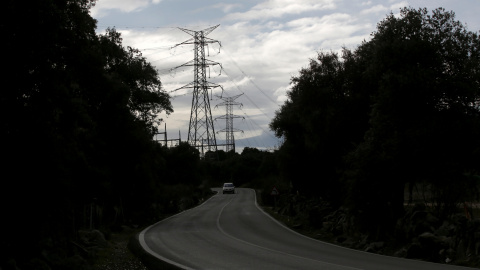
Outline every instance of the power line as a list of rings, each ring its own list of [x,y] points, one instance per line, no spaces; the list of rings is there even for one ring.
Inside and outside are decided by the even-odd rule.
[[[234,80],[230,80],[235,86],[250,102],[253,105],[266,117],[269,118],[269,117],[245,92],[241,90],[239,86],[236,84]],[[269,135],[272,139],[276,139],[276,137],[274,136],[269,132],[265,130],[262,126],[257,123],[250,117],[244,112],[245,117],[254,124],[260,129],[264,132],[262,133]],[[262,145],[262,144],[257,141],[256,138],[258,136],[252,136],[253,140],[255,140],[255,141],[258,146]],[[227,77],[231,76],[226,72],[225,68],[222,67],[223,72]],[[251,79],[242,71],[243,75],[246,76],[251,82]],[[263,141],[263,147],[267,148],[265,143]],[[257,85],[257,89],[261,90]],[[265,95],[266,95],[263,91],[261,92]],[[240,69],[238,65],[236,66]],[[253,127],[252,125],[252,129],[253,131]],[[274,100],[269,99],[272,101]],[[247,123],[248,125],[248,120]]]
[[[226,53],[230,59],[234,64],[241,72],[252,84],[253,85],[268,99],[274,104],[277,105],[276,101],[275,101],[268,95],[257,85],[253,82],[250,78],[239,66],[236,62],[224,49],[224,53]]]
[[[194,44],[194,59],[186,63],[175,68],[194,66],[194,81],[174,91],[186,88],[193,88],[193,93],[190,120],[188,135],[188,142],[190,145],[200,149],[202,155],[204,155],[204,147],[207,151],[217,151],[217,146],[214,127],[211,112],[208,90],[220,86],[206,81],[206,66],[221,64],[205,59],[205,48],[208,44],[221,42],[205,37],[220,25],[217,25],[212,27],[197,31],[182,28],[178,28],[193,37],[173,47],[189,44]]]
[[[163,60],[174,57],[180,55],[192,52],[193,50],[194,49],[186,51],[180,53],[165,57],[153,60],[153,61],[150,62],[152,63],[157,62]],[[151,53],[153,54],[146,55],[145,57],[151,56],[152,55],[156,53]],[[172,70],[171,68],[170,70]]]
[[[267,131],[260,125],[244,112],[243,112],[247,119],[250,120],[251,123],[256,124],[254,125],[258,127],[257,128],[262,130],[264,134],[268,134],[271,138],[275,139],[277,138],[272,135],[272,134]],[[247,123],[249,123],[248,121]]]
[[[154,47],[148,47],[140,50],[145,52],[150,51],[144,56],[151,58],[156,55],[181,46],[191,45],[195,45],[194,51],[195,59],[186,63],[173,68],[164,68],[156,71],[161,75],[171,74],[174,77],[178,70],[185,72],[188,67],[194,66],[194,81],[182,87],[170,91],[171,94],[181,89],[190,88],[194,90],[181,94],[171,95],[172,99],[189,95],[193,93],[190,121],[188,134],[192,139],[192,143],[198,147],[216,144],[216,139],[214,136],[214,128],[211,122],[211,114],[208,90],[222,86],[206,81],[207,72],[206,67],[211,67],[216,71],[215,66],[220,65],[220,75],[222,71],[232,83],[263,116],[270,118],[256,103],[253,99],[242,90],[230,76],[221,64],[205,59],[205,54],[210,55],[209,44],[217,44],[221,47],[220,42],[205,37],[220,25],[216,25],[199,31],[196,31],[178,27],[119,26],[119,28],[128,29],[168,29],[168,31],[179,29],[193,37],[179,44],[171,46],[166,45]],[[277,139],[272,134],[256,122],[243,111],[246,119],[247,133],[251,135],[250,139],[246,136],[245,140],[250,144],[252,139],[256,145],[266,147],[264,141],[258,142],[264,138],[253,134],[253,130],[260,130],[275,139]],[[228,52],[226,52],[233,64],[252,85],[273,104],[278,105],[275,100],[259,87],[244,71]],[[192,49],[184,51],[180,49],[180,52],[175,51],[172,55],[159,58],[153,57],[152,63],[157,62],[191,52]],[[227,139],[227,145],[233,140],[233,135]],[[213,135],[208,135],[210,131],[213,131]],[[199,129],[204,129],[209,130],[203,132]],[[205,114],[205,117],[199,115]]]
[[[233,126],[233,119],[236,118],[244,118],[241,116],[233,115],[233,106],[236,105],[243,106],[242,104],[234,101],[236,99],[242,95],[242,94],[231,97],[218,97],[223,100],[225,101],[221,103],[216,106],[226,106],[226,112],[225,116],[218,117],[215,119],[225,119],[226,121],[226,128],[219,131],[220,132],[225,132],[226,134],[226,152],[230,152],[231,150],[235,151],[235,147],[234,132],[237,132],[242,130],[234,129]]]
[[[256,104],[251,98],[250,100],[250,97],[243,92],[236,83],[233,80],[231,81],[241,93],[245,94],[245,95],[248,100],[265,116],[268,118],[269,116],[268,117],[264,111],[263,113],[263,110],[257,105]],[[229,76],[227,72],[226,72],[224,68],[223,67],[224,75],[225,73],[228,77]]]

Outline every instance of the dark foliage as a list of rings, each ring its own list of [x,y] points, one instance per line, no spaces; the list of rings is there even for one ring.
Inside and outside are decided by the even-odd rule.
[[[211,153],[215,159],[201,159],[198,150],[184,142],[173,148],[164,147],[153,141],[154,131],[162,119],[156,118],[160,111],[173,112],[169,97],[163,90],[156,70],[136,49],[122,46],[122,36],[113,28],[100,35],[95,34],[96,22],[89,14],[89,9],[95,2],[90,0],[78,1],[49,0],[24,2],[8,1],[4,5],[6,13],[19,15],[20,19],[15,21],[2,20],[4,63],[7,67],[2,74],[4,86],[0,97],[1,123],[0,138],[3,176],[0,205],[2,225],[0,269],[67,269],[65,262],[79,254],[93,263],[94,255],[84,253],[78,231],[85,229],[99,229],[107,235],[125,225],[142,227],[153,223],[167,216],[194,206],[210,195],[209,185],[231,181],[240,185],[272,172],[271,153],[246,148],[241,155],[234,153]]]
[[[0,25],[4,38],[1,46],[5,53],[2,80],[4,86],[0,95],[0,138],[2,181],[0,208],[2,224],[0,267],[6,269],[50,268],[63,269],[62,262],[76,253],[79,229],[113,230],[123,224],[143,226],[200,203],[210,186],[219,186],[224,182],[232,182],[237,186],[250,185],[263,190],[262,199],[268,203],[273,185],[283,193],[289,190],[321,198],[335,206],[348,205],[361,221],[377,224],[368,228],[378,232],[390,227],[403,210],[403,190],[406,183],[425,182],[431,184],[438,213],[447,215],[456,203],[471,196],[479,196],[474,191],[478,181],[480,138],[479,98],[480,44],[478,36],[454,20],[454,14],[440,9],[429,15],[426,10],[403,9],[401,17],[389,16],[380,23],[371,41],[362,43],[354,52],[344,48],[341,56],[335,53],[322,53],[294,78],[288,100],[277,113],[270,126],[285,143],[274,153],[246,147],[241,154],[221,151],[209,153],[212,158],[201,159],[198,150],[184,143],[174,148],[163,147],[152,140],[155,128],[162,120],[156,117],[160,111],[173,112],[168,95],[163,91],[156,71],[136,49],[122,46],[121,34],[110,28],[102,36],[95,33],[96,21],[88,14],[94,0],[47,0],[25,2],[7,1],[4,5],[6,14],[13,14],[21,18],[13,22],[3,16]]]
[[[275,131],[277,136],[284,137],[285,141],[280,150],[279,155],[283,176],[292,181],[295,190],[310,195],[325,197],[337,205],[344,194],[339,179],[344,170],[343,157],[362,141],[363,135],[368,127],[369,98],[369,87],[362,85],[359,74],[362,63],[357,61],[355,56],[349,50],[344,50],[342,61],[336,53],[319,53],[317,59],[310,62],[309,68],[302,69],[299,76],[292,78],[293,89],[288,93],[289,99],[276,114],[270,126]]]
[[[477,34],[469,31],[455,19],[454,13],[440,8],[429,14],[426,9],[403,8],[399,17],[392,14],[379,23],[370,41],[365,41],[354,51],[344,49],[340,58],[337,53],[319,53],[317,59],[311,61],[309,67],[301,70],[299,76],[292,78],[292,89],[288,94],[289,98],[276,114],[270,126],[279,137],[283,137],[285,141],[279,152],[279,157],[283,176],[291,181],[296,189],[307,194],[324,197],[333,203],[349,206],[364,229],[378,235],[388,233],[403,213],[404,189],[406,183],[429,183],[439,214],[444,216],[452,213],[458,202],[469,199],[476,186],[473,175],[479,174],[480,126],[479,102],[480,70],[480,40]]]
[[[2,72],[3,88],[0,96],[1,124],[0,137],[3,178],[1,192],[2,237],[0,237],[0,267],[5,270],[16,265],[22,269],[37,268],[44,263],[53,269],[61,268],[61,260],[73,255],[78,230],[82,228],[107,228],[121,223],[142,225],[158,218],[160,205],[155,199],[167,187],[163,177],[172,177],[173,172],[164,172],[170,164],[165,163],[166,158],[184,158],[187,151],[179,148],[176,153],[170,153],[152,141],[154,127],[162,121],[156,117],[160,111],[172,112],[169,96],[163,91],[157,72],[136,49],[123,47],[120,34],[111,28],[101,35],[95,34],[96,22],[88,12],[94,1],[73,1],[48,0],[24,2],[7,1],[4,6],[4,12],[17,16],[18,20],[8,21],[11,17],[3,17],[0,27],[3,33],[2,48],[5,53],[4,63],[7,68]],[[195,184],[196,179],[192,178],[185,185]],[[187,181],[185,177],[178,177],[179,181]]]
[[[264,151],[254,148],[247,147],[239,154],[232,151],[227,153],[221,150],[217,152],[218,159],[207,161],[209,160],[201,160],[204,178],[212,185],[220,187],[224,182],[231,182],[238,186],[246,185],[261,188],[266,179],[278,177],[278,171],[274,152]]]

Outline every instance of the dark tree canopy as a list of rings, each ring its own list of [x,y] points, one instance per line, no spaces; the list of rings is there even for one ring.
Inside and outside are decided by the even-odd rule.
[[[160,111],[173,112],[169,97],[163,90],[156,69],[135,49],[122,47],[120,34],[111,28],[103,35],[95,34],[96,22],[89,14],[89,9],[95,2],[87,0],[81,1],[46,0],[25,2],[8,1],[3,5],[5,14],[14,15],[18,19],[9,21],[13,16],[3,16],[1,24],[3,57],[2,88],[0,96],[0,144],[2,158],[1,219],[5,225],[0,242],[0,246],[8,248],[0,256],[1,268],[5,261],[20,256],[17,262],[27,262],[26,258],[41,251],[46,242],[65,249],[65,257],[69,251],[65,245],[70,237],[74,237],[77,229],[85,225],[84,209],[94,201],[104,207],[106,218],[114,207],[120,206],[124,208],[124,218],[135,219],[131,212],[149,208],[159,174],[157,166],[161,159],[157,148],[153,147],[153,127],[162,120],[155,118]]]
[[[280,150],[283,172],[298,188],[315,186],[320,196],[347,194],[343,202],[349,205],[366,220],[374,221],[380,211],[392,219],[381,217],[386,223],[393,222],[403,211],[403,195],[405,184],[413,182],[427,182],[432,184],[439,195],[451,194],[440,198],[450,205],[468,196],[464,189],[471,184],[468,175],[479,174],[480,126],[479,102],[480,86],[480,40],[477,33],[468,31],[465,26],[456,20],[453,12],[447,12],[441,8],[429,12],[425,9],[402,8],[399,17],[391,14],[378,24],[371,40],[362,42],[354,51],[344,49],[340,58],[337,53],[319,53],[317,59],[312,59],[308,68],[302,69],[297,77],[292,78],[292,89],[288,94],[288,99],[277,112],[270,126],[279,137],[283,137],[285,141]]]
[[[4,234],[0,239],[0,269],[15,263],[20,269],[36,268],[63,269],[59,263],[74,255],[78,229],[105,225],[118,226],[118,221],[131,224],[152,223],[161,215],[183,210],[203,198],[201,188],[207,183],[234,182],[238,187],[249,183],[266,191],[281,182],[282,192],[292,186],[294,191],[324,198],[333,204],[349,206],[361,221],[368,221],[371,229],[388,228],[402,212],[405,183],[430,183],[436,199],[442,202],[439,212],[448,213],[450,206],[468,197],[479,172],[480,156],[480,42],[479,37],[456,20],[453,13],[440,9],[434,10],[403,8],[399,17],[391,14],[379,23],[370,41],[364,41],[355,50],[343,49],[341,53],[322,52],[294,77],[288,99],[277,112],[269,127],[285,141],[280,149],[274,153],[246,147],[241,154],[220,151],[211,154],[217,159],[202,160],[197,149],[184,142],[174,148],[164,147],[153,141],[154,130],[163,121],[156,116],[161,112],[174,112],[168,95],[164,90],[156,70],[137,49],[123,46],[121,34],[112,28],[99,35],[95,33],[96,22],[88,12],[96,0],[50,0],[21,2],[10,0],[3,5],[4,13],[16,15],[18,20],[3,16],[0,25],[4,55],[0,101],[0,139],[2,179],[0,211]],[[95,207],[101,209],[103,221],[85,216]]]
[[[316,194],[335,200],[343,193],[338,183],[339,174],[343,168],[342,159],[356,144],[360,142],[367,127],[369,95],[362,95],[365,91],[359,82],[358,65],[351,52],[345,49],[341,58],[335,53],[319,53],[316,60],[312,59],[308,68],[300,70],[300,76],[292,78],[292,89],[288,94],[288,99],[276,114],[270,125],[277,135],[285,140],[279,153],[281,157],[280,161],[284,163],[281,167],[286,177],[292,179],[295,188],[303,192]]]

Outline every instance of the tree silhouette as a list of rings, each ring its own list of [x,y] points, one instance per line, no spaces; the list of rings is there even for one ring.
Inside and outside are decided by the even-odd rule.
[[[311,61],[309,67],[301,70],[299,76],[292,78],[292,89],[288,94],[288,99],[277,112],[270,125],[278,137],[283,137],[285,141],[279,152],[279,156],[284,176],[299,190],[306,192],[311,188],[313,195],[326,198],[349,206],[367,228],[380,233],[379,228],[392,228],[396,220],[403,212],[404,187],[406,183],[425,182],[433,184],[433,191],[443,207],[440,212],[448,214],[452,206],[469,195],[465,190],[474,187],[471,175],[478,174],[479,127],[479,93],[480,41],[477,34],[469,31],[455,19],[454,13],[440,8],[430,13],[425,9],[402,8],[399,17],[392,14],[379,23],[370,41],[365,41],[353,51],[344,48],[341,58],[335,53],[319,53],[317,59]]]

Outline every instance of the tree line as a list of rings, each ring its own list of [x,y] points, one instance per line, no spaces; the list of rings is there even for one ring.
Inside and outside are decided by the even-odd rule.
[[[112,28],[96,35],[96,21],[89,13],[94,0],[45,0],[24,2],[8,1],[4,4],[5,15],[1,20],[3,63],[5,67],[1,74],[3,86],[0,97],[1,123],[0,138],[2,183],[0,209],[2,227],[0,269],[39,269],[42,264],[54,269],[65,269],[58,263],[73,255],[79,229],[106,229],[123,224],[145,224],[159,219],[161,214],[177,212],[182,194],[186,192],[201,199],[205,191],[192,188],[198,186],[197,166],[199,161],[198,151],[184,145],[171,149],[163,148],[152,140],[157,125],[163,120],[157,117],[160,112],[173,113],[169,95],[164,91],[156,69],[144,58],[138,49],[123,46],[121,34]],[[175,183],[168,179],[178,179]]]
[[[209,188],[227,182],[269,190],[275,185],[281,190],[322,198],[337,206],[348,206],[366,224],[377,224],[377,228],[390,228],[403,211],[403,193],[406,185],[414,183],[430,183],[440,203],[439,211],[447,215],[456,202],[472,198],[478,185],[479,143],[479,37],[453,18],[455,13],[437,9],[430,15],[426,9],[402,9],[400,16],[391,15],[379,23],[370,41],[365,41],[354,50],[344,49],[340,52],[322,52],[293,78],[287,101],[278,110],[269,127],[284,141],[278,151],[270,152],[247,147],[240,153],[217,151],[213,160],[201,159],[198,150],[184,142],[173,148],[161,146],[153,140],[156,127],[163,121],[157,117],[160,112],[173,113],[170,97],[163,89],[157,71],[136,48],[122,46],[122,36],[113,27],[102,34],[95,34],[96,22],[88,13],[95,0],[53,0],[20,2],[11,0],[5,3],[5,13],[18,15],[18,21],[2,16],[0,27],[4,36],[3,47],[5,68],[1,74],[4,86],[0,95],[2,174],[1,204],[2,229],[0,263],[1,269],[36,268],[44,264],[53,269],[62,269],[60,261],[74,255],[79,229],[113,230],[123,224],[147,225],[201,202],[209,194]]]
[[[281,177],[292,183],[294,189],[308,195],[321,197],[334,205],[348,207],[364,231],[391,232],[397,220],[404,212],[404,191],[415,184],[426,183],[431,187],[432,201],[439,216],[446,216],[456,211],[457,203],[478,199],[480,144],[480,40],[478,34],[467,30],[466,26],[455,19],[455,14],[439,8],[430,12],[426,9],[403,8],[399,15],[390,14],[378,24],[369,41],[365,40],[354,49],[343,48],[340,52],[319,52],[316,59],[311,59],[309,66],[300,70],[299,75],[292,77],[288,100],[280,107],[270,125],[278,137],[283,138],[284,142],[278,152]]]
[[[164,90],[157,71],[137,49],[122,45],[122,35],[112,27],[100,34],[96,34],[96,21],[89,12],[95,0],[51,0],[19,2],[11,0],[4,3],[5,13],[17,16],[15,20],[3,16],[0,28],[3,34],[2,45],[4,69],[1,74],[3,86],[0,97],[1,123],[0,138],[2,183],[0,209],[2,227],[0,269],[69,269],[63,262],[79,253],[79,231],[95,229],[107,234],[119,230],[122,225],[141,227],[153,224],[165,217],[194,206],[212,194],[209,188],[229,181],[242,184],[257,176],[257,167],[261,166],[265,152],[247,148],[241,154],[218,151],[215,161],[201,159],[198,149],[184,142],[173,148],[162,146],[153,139],[158,126],[163,120],[158,118],[159,112],[173,113],[170,97]]]

